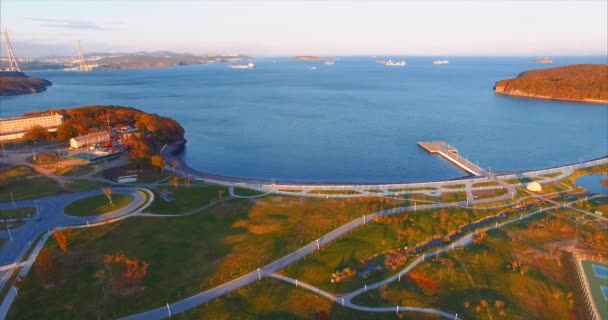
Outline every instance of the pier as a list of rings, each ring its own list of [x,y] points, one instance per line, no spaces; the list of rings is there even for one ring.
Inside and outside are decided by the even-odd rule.
[[[424,149],[428,152],[432,154],[437,154],[441,156],[461,169],[475,176],[481,177],[482,176],[487,176],[489,173],[477,165],[459,155],[458,151],[455,147],[451,146],[444,141],[432,141],[430,142],[418,142],[418,146]]]

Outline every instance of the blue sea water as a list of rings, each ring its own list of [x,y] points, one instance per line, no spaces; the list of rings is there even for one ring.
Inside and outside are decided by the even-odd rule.
[[[85,73],[58,71],[27,72],[32,76],[46,78],[55,84],[44,93],[0,98],[0,116],[7,117],[30,111],[98,104],[124,105],[175,118],[185,127],[188,141],[184,157],[191,167],[214,174],[281,181],[362,182],[378,183],[427,181],[457,178],[464,174],[437,156],[429,155],[415,144],[419,141],[444,140],[458,148],[461,154],[485,168],[495,170],[527,170],[562,165],[608,155],[608,106],[524,99],[495,95],[491,89],[497,80],[514,77],[524,70],[578,63],[607,63],[607,56],[594,57],[557,57],[552,65],[534,65],[532,57],[452,57],[449,65],[432,65],[433,57],[406,57],[407,67],[391,67],[375,64],[373,57],[342,57],[331,67],[319,62],[292,61],[286,58],[257,59],[255,70],[228,70],[225,64],[196,65],[172,68],[104,71]]]

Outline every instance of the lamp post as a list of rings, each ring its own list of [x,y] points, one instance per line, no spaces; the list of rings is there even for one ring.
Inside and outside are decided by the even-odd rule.
[[[10,191],[10,196],[14,209],[16,209],[16,205],[13,197],[13,193],[11,192]]]
[[[12,244],[13,240],[12,235],[9,228],[8,223],[6,226],[8,234],[9,234],[10,241]]]

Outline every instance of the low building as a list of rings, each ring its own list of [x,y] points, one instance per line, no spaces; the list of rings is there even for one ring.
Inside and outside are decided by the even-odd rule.
[[[93,145],[99,142],[109,141],[110,135],[108,131],[102,131],[93,133],[76,137],[70,139],[70,148],[81,148],[87,146]]]
[[[63,115],[57,114],[45,114],[47,115],[17,117],[0,119],[0,141],[3,141],[19,139],[24,135],[27,130],[35,126],[40,126],[46,129],[50,132],[55,132],[62,123],[63,121]]]

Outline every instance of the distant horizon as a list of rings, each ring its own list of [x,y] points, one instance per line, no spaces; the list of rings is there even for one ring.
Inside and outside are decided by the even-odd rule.
[[[36,1],[22,1],[2,0],[0,4],[0,30],[8,31],[16,55],[21,57],[72,56],[76,54],[76,40],[81,40],[84,52],[122,52],[166,50],[199,54],[218,52],[240,52],[255,56],[281,56],[304,55],[350,56],[384,55],[425,56],[583,56],[608,54],[608,2],[603,0],[571,1],[517,1],[513,0],[477,1],[340,1],[291,1],[286,3],[275,1],[162,1],[146,2],[134,0],[128,1]]]
[[[543,58],[568,57],[572,58],[581,57],[606,57],[608,64],[608,53],[591,54],[565,54],[543,55],[518,54],[506,55],[463,54],[444,55],[424,54],[402,54],[398,53],[392,54],[306,54],[250,54],[242,52],[201,53],[183,52],[164,50],[156,50],[152,51],[112,51],[84,52],[84,57],[88,56],[104,54],[127,54],[168,52],[175,54],[199,56],[230,55],[234,54],[256,58],[292,58],[298,56],[308,56],[334,58],[337,57],[390,57],[413,58],[448,58],[452,57],[461,58],[502,58],[506,57],[537,58]],[[36,56],[21,56],[16,54],[17,58],[26,58],[35,60],[45,58],[52,58],[73,57],[73,55],[58,55]],[[7,59],[7,54],[3,51],[0,55],[0,59]]]

